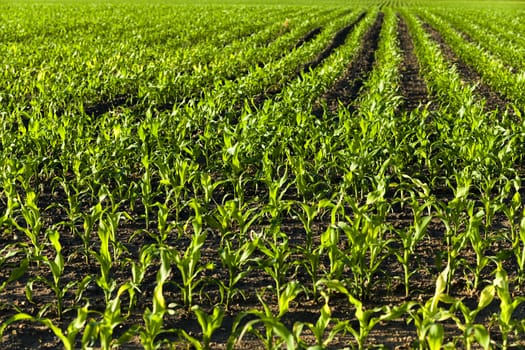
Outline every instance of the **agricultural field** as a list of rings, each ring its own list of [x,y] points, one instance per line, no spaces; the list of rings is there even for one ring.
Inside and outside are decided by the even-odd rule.
[[[369,349],[525,349],[525,105],[525,1],[311,1],[156,1],[8,0],[0,6],[0,349]]]

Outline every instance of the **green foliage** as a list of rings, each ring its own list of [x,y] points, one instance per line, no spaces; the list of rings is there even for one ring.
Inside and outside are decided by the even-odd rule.
[[[33,0],[25,2],[10,0],[0,6],[0,336],[12,342],[16,322],[34,323],[51,331],[66,348],[114,348],[138,343],[146,349],[185,346],[199,349],[243,347],[245,341],[259,342],[265,349],[325,349],[343,344],[361,349],[371,347],[371,332],[400,319],[415,328],[414,346],[425,350],[455,347],[509,348],[519,342],[525,330],[520,309],[525,272],[525,212],[522,187],[525,148],[524,95],[525,29],[522,4],[498,1],[497,9],[485,10],[492,2],[379,1],[356,2],[295,0],[291,4],[254,0],[236,4],[204,0],[191,4],[176,0],[83,3],[76,1]],[[422,78],[428,89],[428,105],[406,111],[402,89],[406,50],[399,35],[401,20],[407,24]],[[383,20],[370,70],[351,77],[363,56],[360,47],[381,12]],[[436,40],[437,36],[482,79],[475,82]],[[508,100],[504,105],[492,106],[494,96]],[[313,309],[314,315],[302,316],[298,307]],[[434,287],[428,284],[430,274],[437,275]],[[360,91],[345,91],[356,82]],[[481,87],[494,90],[488,96]],[[354,100],[342,98],[348,92]]]

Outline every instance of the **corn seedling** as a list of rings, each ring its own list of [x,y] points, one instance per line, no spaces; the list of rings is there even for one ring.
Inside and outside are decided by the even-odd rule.
[[[206,240],[207,234],[202,228],[202,218],[200,215],[200,205],[193,201],[193,205],[196,215],[193,221],[193,225],[194,231],[192,235],[190,244],[184,252],[180,252],[175,250],[170,250],[169,257],[181,274],[181,282],[174,282],[181,292],[183,305],[190,309],[193,305],[194,296],[195,290],[205,281],[198,276],[204,271],[208,269],[213,269],[214,265],[211,263],[204,265],[201,264],[201,250]]]
[[[194,305],[191,310],[196,315],[197,319],[202,331],[202,340],[197,339],[190,335],[184,330],[180,330],[180,334],[197,350],[205,350],[210,349],[211,338],[213,334],[222,324],[224,316],[224,312],[221,308],[215,307],[210,315],[203,310],[197,305]]]
[[[247,241],[237,249],[235,248],[230,240],[225,240],[219,251],[220,258],[223,265],[228,270],[228,279],[227,283],[220,282],[221,298],[222,302],[227,310],[234,297],[238,294],[244,298],[244,294],[241,288],[237,288],[237,284],[251,271],[251,267],[250,262],[253,260],[252,255],[258,246],[259,244],[259,237],[255,236],[254,240]]]
[[[53,333],[53,334],[59,338],[65,350],[72,350],[76,348],[76,339],[78,334],[83,330],[86,325],[89,312],[89,303],[83,307],[77,309],[77,317],[68,325],[66,330],[63,330],[56,325],[51,319],[34,316],[22,312],[18,313],[5,322],[0,327],[0,336],[3,335],[8,326],[16,322],[27,321],[39,323],[50,329]]]

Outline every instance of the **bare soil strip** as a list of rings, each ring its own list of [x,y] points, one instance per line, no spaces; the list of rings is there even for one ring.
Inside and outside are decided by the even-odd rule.
[[[302,72],[306,73],[317,67],[339,47],[344,44],[352,29],[366,16],[366,12],[363,12],[355,21],[341,29],[335,34],[333,38],[324,50],[319,53],[317,57],[300,68],[296,71],[295,75],[292,75],[289,80],[292,80],[300,76]],[[281,92],[283,87],[282,84],[273,86],[275,87],[256,96],[252,99],[253,105],[257,108],[263,105],[266,100],[273,98]],[[311,33],[310,31],[307,36]]]
[[[128,92],[128,93],[119,94],[113,98],[103,100],[89,105],[84,108],[84,114],[97,118],[108,112],[116,109],[120,107],[131,108],[137,107],[137,102],[139,99],[132,93]],[[299,39],[295,45],[295,49],[315,39],[315,37],[321,33],[322,29],[320,26],[312,30]],[[155,110],[159,112],[164,112],[173,109],[174,106],[178,104],[184,103],[184,101],[179,99],[173,102],[169,102],[164,104],[155,106]],[[65,110],[58,110],[56,113],[57,116],[61,116],[65,114]],[[42,109],[41,114],[46,113]],[[235,79],[236,77],[231,78]]]
[[[321,33],[322,28],[321,27],[317,27],[313,29],[301,38],[299,40],[295,46],[296,49],[311,41]]]
[[[132,93],[118,94],[116,97],[92,104],[84,108],[84,113],[96,118],[112,110],[122,107],[132,108],[135,107],[138,99],[134,97]],[[307,71],[316,67],[334,51],[335,49],[343,44],[350,31],[365,17],[366,11],[360,15],[356,21],[337,32],[331,42],[319,55],[316,59],[306,65],[303,69]],[[315,39],[322,31],[323,27],[316,27],[299,39],[295,45],[296,49]],[[173,102],[169,102],[155,107],[155,111],[162,112],[170,110],[177,104],[183,103],[185,101],[178,100]],[[260,105],[268,98],[274,96],[280,92],[281,87],[270,92],[266,97],[260,96],[255,98],[256,105]],[[55,113],[61,117],[66,111],[60,110]],[[347,10],[341,14],[345,15],[353,10]],[[40,112],[44,115],[44,110]],[[299,75],[300,71],[295,74]]]
[[[314,69],[318,66],[338,48],[344,44],[349,34],[352,30],[365,16],[367,12],[363,12],[354,22],[346,26],[337,32],[332,40],[328,46],[312,61],[306,64],[303,68],[303,72],[307,72],[311,69]]]
[[[311,41],[317,37],[321,32],[323,28],[321,27],[316,27],[299,39],[295,46],[296,49]],[[349,9],[339,14],[339,16],[345,16],[354,11],[352,10],[354,9]],[[319,14],[320,16],[331,11],[326,11]]]
[[[336,114],[340,103],[351,109],[355,108],[353,104],[358,95],[360,90],[364,83],[368,74],[372,70],[375,59],[375,53],[379,44],[379,38],[384,16],[385,15],[381,12],[372,26],[365,35],[363,39],[363,43],[355,59],[350,64],[346,72],[322,98],[321,104],[325,104],[328,112]],[[314,108],[313,113],[317,115],[322,115],[322,108],[318,106]]]
[[[472,44],[477,46],[481,44],[480,40],[475,39],[463,29],[460,28],[456,25],[451,24],[453,23],[448,22],[448,25],[458,33],[463,39],[464,40]],[[505,67],[515,74],[519,72],[519,70],[515,67],[511,65],[505,63]],[[442,20],[446,21],[446,18],[440,17]],[[490,52],[494,53],[493,51]]]
[[[483,82],[481,77],[478,73],[459,58],[445,41],[439,32],[426,22],[424,22],[423,27],[433,40],[438,43],[444,56],[448,61],[456,66],[463,81],[476,86],[475,91],[480,97],[485,99],[486,103],[485,108],[487,110],[493,110],[506,111],[511,102],[505,100],[501,95],[496,92]]]
[[[403,60],[400,69],[400,91],[405,100],[401,110],[410,112],[422,105],[426,105],[429,101],[429,96],[426,83],[420,73],[420,68],[418,60],[415,54],[413,42],[409,32],[408,27],[404,19],[398,15],[398,39],[403,56]]]

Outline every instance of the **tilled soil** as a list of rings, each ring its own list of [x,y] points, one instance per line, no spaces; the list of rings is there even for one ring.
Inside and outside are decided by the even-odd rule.
[[[363,299],[366,309],[385,306],[397,306],[406,301],[425,302],[433,296],[436,277],[444,267],[443,260],[448,249],[444,242],[444,226],[438,219],[433,219],[424,239],[418,243],[411,262],[411,271],[415,271],[411,278],[410,295],[406,298],[402,281],[403,271],[395,256],[387,253],[374,279],[367,297]],[[51,277],[45,266],[30,265],[27,273],[18,281],[10,284],[0,294],[0,319],[5,320],[16,313],[15,308],[35,316],[46,303],[51,306],[45,315],[64,330],[74,316],[74,312],[67,312],[59,319],[52,307],[55,302],[53,290],[41,282],[34,282],[32,303],[26,299],[26,284],[40,276]],[[330,113],[336,113],[339,103],[352,107],[374,62],[374,54],[378,46],[383,17],[382,12],[365,36],[362,47],[344,75],[324,97]],[[237,297],[226,314],[223,324],[214,334],[211,345],[212,349],[224,349],[238,315],[253,309],[262,310],[258,296],[258,292],[275,314],[278,308],[277,301],[273,295],[264,292],[265,288],[274,284],[272,278],[260,268],[255,268],[239,283],[245,298]],[[399,40],[404,56],[401,72],[401,92],[405,99],[404,109],[409,111],[427,103],[431,99],[420,73],[412,42],[405,22],[399,18]],[[217,269],[204,271],[201,277],[206,281],[197,292],[196,302],[208,311],[221,300],[216,280],[226,281],[227,277],[217,253],[221,238],[217,232],[209,234],[201,253],[201,264],[213,263]],[[38,324],[22,322],[10,325],[0,342],[3,349],[56,349],[62,346],[50,330]],[[119,240],[126,248],[112,273],[118,285],[125,283],[130,277],[130,261],[137,261],[141,247],[154,243],[152,238],[144,234],[137,234],[143,227],[141,221],[122,223],[117,234]],[[386,348],[409,349],[416,346],[416,328],[413,323],[407,324],[408,316],[382,322],[374,328],[367,343],[368,348],[382,343]],[[82,253],[83,241],[66,229],[60,236],[67,262],[63,278],[63,285],[71,281],[79,281],[87,275],[98,276],[99,268],[93,259],[87,263]],[[174,303],[173,314],[165,315],[164,328],[182,329],[196,337],[200,337],[200,328],[194,315],[181,305],[180,294],[175,284],[181,280],[180,273],[173,267],[170,283],[165,286],[164,294],[168,304]],[[115,335],[121,335],[132,326],[144,324],[143,315],[147,308],[151,309],[158,264],[154,264],[146,273],[137,302],[130,314],[114,330]],[[472,307],[476,306],[480,292],[468,288],[472,274],[466,267],[475,265],[475,252],[467,245],[461,253],[465,263],[455,273],[450,294]],[[317,322],[323,302],[302,293],[290,304],[290,309],[281,320],[290,330],[296,322]],[[479,83],[480,76],[458,59],[436,31],[426,24],[425,28],[440,45],[447,58],[457,65],[463,77],[470,83]],[[294,250],[305,245],[304,229],[295,217],[284,217],[281,230],[289,237],[290,247]],[[354,309],[342,295],[334,295],[330,301],[332,316],[350,321],[352,326],[358,330]],[[82,302],[89,301],[90,309],[100,313],[105,309],[104,294],[93,280],[80,298]],[[478,318],[490,331],[496,342],[500,338],[493,315],[499,312],[499,304],[495,300]],[[394,228],[401,229],[414,223],[412,213],[397,207],[387,218]],[[317,65],[343,42],[357,22],[343,29],[309,69]],[[297,281],[306,286],[311,286],[311,281],[303,268],[290,264],[286,281]],[[507,105],[485,85],[479,84],[477,91],[489,101],[491,108]],[[355,343],[349,333],[341,333],[329,344],[328,349],[341,349]],[[240,349],[263,349],[262,343],[249,333],[236,346]],[[493,241],[486,252],[490,256],[510,249],[509,243]],[[186,249],[190,241],[186,238],[178,238],[171,234],[167,243],[181,250]],[[320,237],[327,227],[326,221],[314,222],[313,240],[319,244]],[[65,307],[79,305],[76,288],[65,294]],[[66,198],[49,194],[42,208],[60,202],[67,208]],[[493,277],[494,264],[489,264],[482,272],[483,285],[489,284]],[[453,336],[460,336],[460,331],[451,320],[445,323],[449,342]],[[20,241],[30,244],[25,238],[16,238],[1,234],[0,247]],[[52,222],[65,217],[62,211],[55,209],[47,212],[45,220]],[[516,277],[516,261],[508,258],[504,266],[512,278]],[[122,349],[141,349],[140,340],[137,335],[124,345]],[[8,267],[18,266],[24,257],[18,254],[8,259]],[[109,102],[91,111],[95,114],[115,107],[115,102]],[[514,314],[515,319],[525,319],[525,307],[519,307]],[[504,228],[509,225],[500,216],[495,222]],[[167,343],[176,341],[176,334],[166,334]],[[126,313],[128,299],[124,294],[121,307]],[[263,222],[252,227],[255,232],[263,230]],[[6,270],[0,272],[0,281],[8,277]],[[516,295],[523,294],[523,290],[513,285]],[[385,239],[394,238],[396,233],[390,231]],[[45,256],[53,257],[53,251],[45,250]],[[514,337],[519,346],[525,346],[522,340]],[[325,267],[330,263],[326,259],[320,262]],[[91,237],[91,243],[96,247],[96,237]],[[311,332],[305,339],[313,343]],[[188,348],[184,345],[172,345],[176,348]],[[317,28],[307,35],[315,36]],[[289,261],[294,262],[298,257],[292,256]]]
[[[295,46],[295,48],[298,48],[311,41],[321,33],[322,29],[322,27],[317,27],[313,29],[301,38],[300,38]]]
[[[461,60],[444,40],[440,33],[426,22],[422,24],[424,28],[434,41],[438,43],[446,59],[457,67],[461,78],[467,83],[475,86],[475,92],[481,97],[485,99],[486,103],[485,108],[488,110],[493,110],[506,111],[510,103],[507,101],[496,92],[483,82],[481,76],[471,67]]]
[[[400,85],[400,92],[404,99],[403,109],[409,112],[421,106],[425,106],[430,101],[426,83],[420,73],[420,68],[419,63],[414,51],[414,46],[405,20],[400,16],[398,16],[398,38],[403,56],[402,63],[400,67],[400,74],[401,78]]]
[[[340,104],[347,107],[350,110],[355,110],[355,101],[368,75],[372,69],[375,61],[375,53],[379,44],[379,38],[382,26],[384,14],[380,12],[372,27],[368,30],[363,39],[361,48],[343,76],[338,80],[328,92],[323,95],[321,104],[326,106],[328,113],[336,114]],[[321,108],[319,105],[314,109],[313,113],[317,115],[322,113]]]
[[[410,280],[410,295],[406,298],[402,282],[403,270],[392,254],[387,254],[378,271],[370,288],[369,297],[363,300],[366,309],[387,306],[396,307],[407,301],[424,303],[432,297],[436,278],[443,268],[438,262],[446,256],[447,248],[444,243],[444,225],[437,219],[433,219],[428,229],[428,233],[417,245],[410,268],[414,273]],[[238,284],[245,296],[235,298],[229,309],[221,326],[214,334],[212,341],[212,349],[225,349],[236,318],[245,311],[263,308],[256,294],[261,295],[275,315],[278,311],[277,301],[272,292],[264,293],[265,288],[274,284],[272,278],[259,268],[255,268]],[[44,305],[56,303],[51,289],[42,283],[34,282],[32,303],[27,301],[26,294],[26,284],[39,276],[52,277],[44,266],[31,265],[27,274],[0,293],[0,318],[5,320],[16,312],[10,305],[35,316]],[[221,237],[216,233],[210,233],[201,252],[201,264],[213,263],[218,269],[206,271],[200,276],[206,282],[196,291],[195,302],[208,311],[220,300],[220,292],[214,280],[227,280],[226,270],[222,269],[217,252]],[[9,326],[0,343],[4,349],[54,349],[62,347],[60,342],[49,330],[38,324],[20,322]],[[397,319],[382,322],[374,328],[367,342],[368,346],[381,343],[388,348],[411,349],[417,338],[416,329],[414,323],[406,324],[408,314]],[[63,285],[72,281],[79,281],[87,275],[97,276],[100,271],[94,259],[87,263],[84,256],[78,253],[83,249],[81,241],[69,232],[62,232],[61,238],[67,263],[63,278]],[[121,256],[112,276],[120,286],[130,277],[130,260],[138,261],[138,248],[154,242],[150,237],[136,234],[136,223],[123,223],[118,232],[118,240],[124,243],[129,249]],[[154,263],[148,270],[141,286],[138,300],[128,316],[114,330],[115,337],[121,335],[132,326],[143,324],[142,316],[147,308],[151,309],[157,270]],[[475,308],[480,292],[469,289],[471,274],[466,267],[475,265],[475,255],[468,244],[462,251],[463,266],[456,271],[449,294]],[[323,303],[323,299],[313,299],[302,292],[290,305],[290,310],[280,319],[290,330],[296,322],[317,322]],[[173,306],[174,313],[164,317],[164,328],[181,329],[196,337],[200,337],[200,328],[194,315],[182,306]],[[100,288],[93,281],[83,294],[80,302],[75,301],[77,289],[73,288],[65,297],[65,306],[72,307],[89,301],[90,309],[102,313],[105,308],[104,296]],[[332,317],[351,321],[353,328],[360,328],[354,316],[355,309],[344,296],[335,294],[330,301]],[[290,248],[294,251],[305,244],[303,226],[294,218],[283,218],[282,230],[289,238]],[[180,304],[180,293],[174,283],[180,281],[180,273],[173,267],[170,282],[163,288],[167,304]],[[492,338],[497,341],[499,334],[493,317],[500,309],[495,300],[477,319],[491,329]],[[387,221],[397,229],[409,226],[414,221],[411,212],[399,208],[387,216]],[[285,281],[297,281],[308,288],[312,282],[302,268],[295,268],[291,264]],[[72,320],[76,312],[67,312],[59,319],[52,305],[45,315],[64,330]],[[247,334],[237,345],[237,349],[263,349],[262,344],[252,334]],[[354,343],[350,334],[340,333],[327,349],[340,349]],[[493,241],[485,254],[495,255],[510,248],[509,244]],[[319,221],[313,224],[313,241],[319,243],[321,234],[327,227],[327,222]],[[190,242],[187,238],[178,239],[171,234],[167,243],[181,250],[185,250]],[[453,321],[445,321],[448,340],[462,335]],[[495,265],[489,264],[482,272],[481,280],[491,281]],[[503,265],[513,279],[517,267],[511,258]],[[140,349],[139,337],[134,337],[122,349]],[[525,317],[525,305],[515,310],[514,319]],[[128,297],[124,294],[121,304],[123,315],[127,312]],[[14,266],[21,261],[21,255],[9,259],[9,265]],[[177,342],[176,334],[165,334],[167,342]],[[13,243],[12,239],[2,237],[1,245]],[[498,217],[495,224],[505,227],[506,221]],[[384,239],[396,238],[392,231]],[[313,342],[313,338],[304,333],[305,339]],[[45,255],[52,257],[53,251],[44,251]],[[521,289],[512,287],[516,293],[524,293]],[[290,263],[300,257],[290,256]],[[262,227],[254,226],[253,231],[260,231]],[[4,273],[0,273],[2,279],[7,277]],[[91,241],[96,247],[96,238]],[[330,263],[323,260],[322,265]]]
[[[346,39],[351,32],[354,27],[365,17],[366,13],[362,13],[354,22],[346,26],[341,29],[336,33],[328,46],[312,61],[306,64],[303,69],[304,72],[307,72],[311,69],[315,69],[339,47],[345,43]]]

